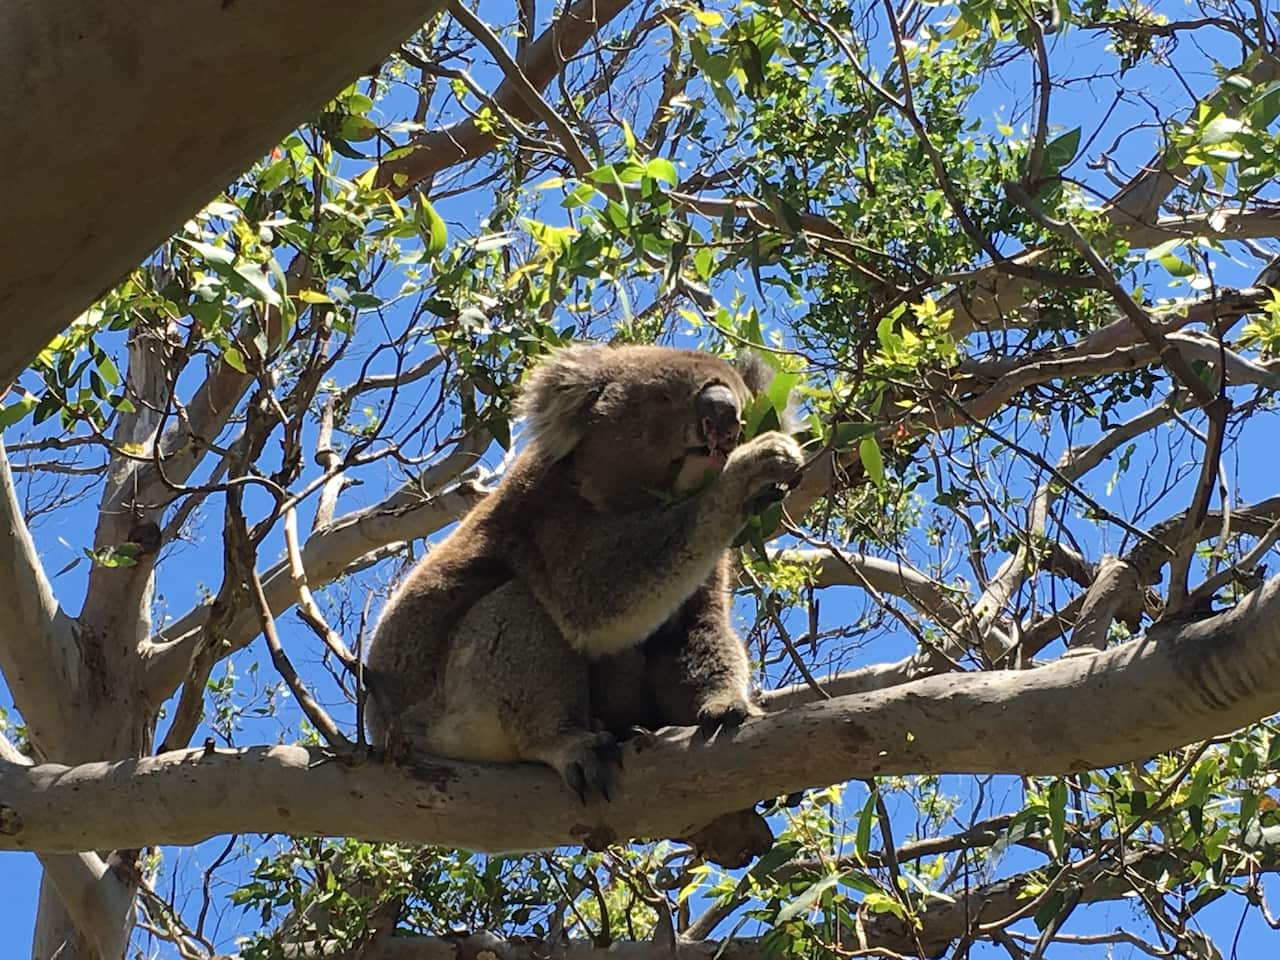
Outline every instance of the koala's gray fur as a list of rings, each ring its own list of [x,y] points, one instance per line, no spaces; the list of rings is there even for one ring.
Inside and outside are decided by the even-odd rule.
[[[729,625],[726,551],[759,498],[799,472],[802,452],[786,434],[767,433],[737,447],[740,416],[752,393],[735,367],[709,355],[666,347],[572,347],[555,353],[532,374],[519,405],[528,418],[529,444],[513,462],[503,483],[407,575],[385,607],[371,641],[367,667],[371,696],[366,716],[372,741],[396,753],[416,749],[456,759],[542,762],[555,768],[575,793],[605,792],[616,746],[610,733],[594,729],[593,718],[639,723],[605,701],[592,702],[590,663],[631,650],[643,655],[645,670],[630,681],[644,717],[664,722],[699,722],[709,726],[751,715],[746,652]],[[626,688],[625,675],[598,689]]]

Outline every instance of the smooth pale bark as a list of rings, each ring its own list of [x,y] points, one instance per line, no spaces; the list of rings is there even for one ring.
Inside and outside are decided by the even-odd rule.
[[[59,696],[79,694],[76,682],[79,653],[75,621],[64,612],[57,601],[26,523],[2,440],[0,444],[0,573],[4,578],[0,585],[0,671],[23,715],[31,739],[37,743],[55,742],[71,733],[71,721]]]
[[[0,233],[0,330],[0,387],[12,381],[36,353],[92,301],[282,137],[355,77],[371,68],[444,4],[438,0],[372,0],[359,4],[322,0],[200,0],[186,2],[9,0],[0,9],[0,128],[8,133],[0,159],[4,228]]]
[[[56,852],[194,843],[216,834],[275,832],[431,843],[493,852],[639,837],[677,836],[715,816],[779,794],[853,778],[912,773],[975,773],[1059,774],[1132,761],[1239,728],[1280,709],[1280,578],[1274,578],[1230,611],[1201,621],[1156,630],[1152,636],[1097,655],[1073,656],[1033,670],[936,676],[882,691],[809,704],[745,724],[733,738],[705,744],[693,730],[673,730],[640,747],[631,746],[613,803],[582,806],[573,800],[550,770],[436,761],[420,765],[416,775],[382,764],[345,765],[314,749],[289,746],[177,751],[162,756],[72,767],[0,765],[0,848]]]

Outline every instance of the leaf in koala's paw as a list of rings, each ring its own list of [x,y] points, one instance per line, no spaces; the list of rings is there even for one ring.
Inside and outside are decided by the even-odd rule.
[[[752,515],[733,542],[734,547],[750,546],[753,551],[763,562],[768,563],[769,559],[764,540],[764,531],[773,529],[773,525],[765,528],[760,515]],[[776,526],[776,519],[773,524]],[[775,507],[771,509],[779,509]]]

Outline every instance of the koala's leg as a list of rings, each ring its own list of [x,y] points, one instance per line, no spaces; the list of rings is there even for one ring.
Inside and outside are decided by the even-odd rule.
[[[803,464],[803,454],[793,439],[780,433],[767,433],[734,450],[720,476],[707,489],[679,502],[609,515],[581,509],[547,510],[526,520],[529,540],[512,540],[506,555],[517,577],[527,584],[574,648],[593,658],[608,655],[640,643],[654,632],[705,582],[745,523],[758,497],[794,476]]]
[[[731,625],[731,560],[727,553],[711,576],[666,624],[643,645],[648,662],[648,681],[662,725],[698,726],[707,737],[721,729],[734,727],[748,717],[763,714],[750,696],[750,662],[744,644]],[[766,819],[753,808],[728,813],[680,839],[694,847],[705,859],[729,869],[742,867],[771,850],[774,838]]]
[[[540,762],[552,767],[584,802],[591,793],[607,797],[613,765],[619,761],[619,751],[612,735],[591,729],[589,664],[568,643],[532,595],[518,583],[507,583],[480,602],[460,622],[451,638],[450,651],[443,681],[445,706],[428,735],[428,747],[459,758],[505,761],[523,760]]]
[[[734,869],[747,866],[757,857],[762,856],[772,849],[774,837],[766,819],[753,808],[742,810],[725,814],[686,837],[678,838],[693,847],[705,859],[727,869]]]
[[[656,699],[656,709],[663,724],[698,725],[708,737],[723,726],[734,727],[750,716],[762,715],[750,695],[750,660],[741,639],[731,625],[730,560],[726,554],[708,580],[689,598],[676,614],[645,643],[650,686]]]
[[[654,693],[648,679],[648,666],[646,654],[640,647],[589,662],[591,686],[590,705],[592,719],[620,739],[624,739],[638,730],[651,730],[666,724],[658,716]]]
[[[394,754],[408,747],[422,746],[424,733],[433,725],[440,708],[442,672],[449,653],[449,638],[465,613],[511,576],[503,565],[483,551],[470,551],[445,545],[415,565],[388,600],[370,639],[365,668],[366,694],[365,722],[372,744],[389,748]]]

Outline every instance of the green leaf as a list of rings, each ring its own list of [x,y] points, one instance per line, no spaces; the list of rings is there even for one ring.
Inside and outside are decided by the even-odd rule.
[[[1064,855],[1065,845],[1066,808],[1068,794],[1066,781],[1058,778],[1049,789],[1047,809],[1050,825],[1050,832],[1054,853],[1060,857]]]
[[[596,188],[589,183],[581,183],[571,192],[564,199],[561,205],[567,209],[587,205],[597,192]]]
[[[674,164],[663,158],[654,158],[647,163],[645,169],[646,175],[655,179],[664,181],[674,185],[679,182],[678,174]]]
[[[516,238],[515,234],[509,231],[504,231],[496,233],[489,234],[476,238],[472,243],[473,249],[478,253],[483,253],[503,248],[515,242]]]
[[[0,408],[0,431],[18,423],[37,405],[38,399],[30,393],[24,391],[23,395],[14,402]]]
[[[825,875],[779,911],[775,919],[775,923],[781,925],[807,912],[819,899],[825,892],[839,883],[842,877],[840,873]]]
[[[1239,133],[1247,129],[1246,124],[1235,118],[1220,115],[1216,117],[1201,130],[1197,143],[1202,146],[1210,146],[1227,142],[1233,139]]]
[[[802,848],[799,844],[793,841],[780,841],[766,854],[756,861],[748,872],[750,876],[760,881],[767,877],[773,870],[797,855]]]
[[[253,263],[245,263],[234,268],[234,272],[247,283],[257,295],[257,299],[271,306],[280,306],[281,300],[280,294],[273,288],[266,274],[260,265]]]
[[[904,908],[898,900],[888,894],[881,892],[866,895],[863,902],[866,909],[875,914],[891,913],[901,920],[905,918]]]
[[[372,139],[378,134],[378,126],[367,118],[362,116],[349,116],[344,118],[339,127],[339,136],[346,141],[359,142]]]
[[[102,352],[97,358],[97,367],[99,372],[105,381],[114,387],[120,385],[121,379],[118,369],[111,358]]]
[[[1033,921],[1038,931],[1043,931],[1057,917],[1064,907],[1066,895],[1063,890],[1054,890],[1045,900],[1033,916]]]
[[[785,372],[778,372],[774,376],[766,392],[767,397],[774,410],[780,415],[785,413],[789,403],[792,391],[800,381],[801,377],[799,373]]]
[[[858,815],[857,826],[855,836],[855,850],[861,862],[866,863],[867,857],[870,851],[871,830],[875,820],[876,806],[876,794],[872,791]]]
[[[1181,277],[1192,276],[1197,272],[1195,267],[1177,257],[1170,254],[1160,256],[1159,261],[1166,271],[1176,277]]]
[[[877,441],[873,435],[868,435],[859,442],[859,455],[867,474],[878,487],[883,487],[885,482],[883,459]]]
[[[874,432],[876,428],[876,424],[868,423],[841,422],[836,424],[831,434],[831,442],[837,450],[844,451],[852,448],[853,444]]]
[[[710,249],[706,247],[702,247],[694,254],[693,259],[694,267],[699,277],[704,281],[709,280],[712,275],[714,269],[715,263],[714,255]]]
[[[1043,156],[1042,169],[1038,172],[1041,178],[1053,176],[1070,163],[1074,158],[1079,147],[1081,136],[1081,128],[1077,127],[1057,137],[1046,145]]]
[[[179,236],[175,238],[180,242],[185,244],[200,254],[202,258],[212,265],[230,266],[236,258],[234,252],[226,248]]]
[[[417,214],[416,221],[426,249],[426,255],[430,257],[436,256],[444,250],[447,244],[447,227],[444,221],[434,209],[424,193],[419,193],[417,200]]]
[[[247,373],[244,359],[239,349],[233,347],[229,347],[223,351],[222,360],[238,372],[242,374]]]

